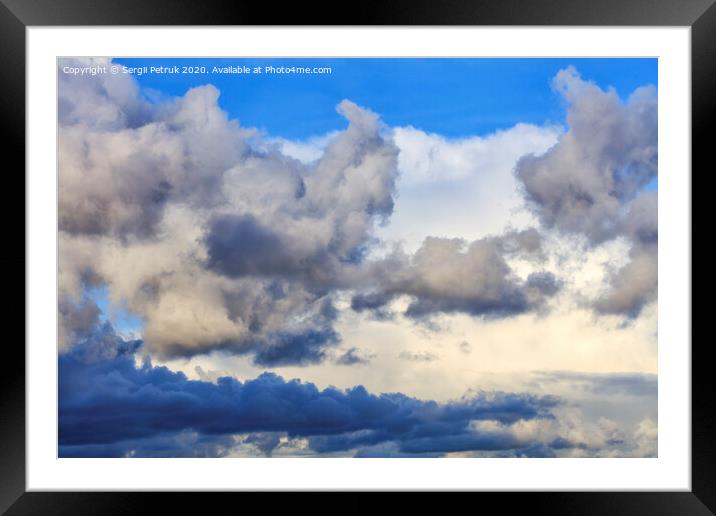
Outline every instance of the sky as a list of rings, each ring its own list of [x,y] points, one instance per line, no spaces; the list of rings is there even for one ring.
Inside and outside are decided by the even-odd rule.
[[[657,454],[657,60],[649,59],[82,59],[59,60],[59,455],[106,457],[649,457]],[[266,73],[266,67],[330,68],[330,73]],[[213,68],[245,66],[250,73],[218,73]],[[188,73],[157,73],[175,66]]]
[[[308,75],[223,75],[194,73],[172,75],[144,74],[135,78],[150,100],[184,95],[188,89],[210,83],[223,92],[229,91],[238,93],[219,97],[219,106],[244,126],[257,128],[275,137],[302,140],[345,128],[344,120],[336,116],[335,107],[341,100],[348,99],[379,114],[384,122],[391,127],[410,126],[451,138],[484,135],[522,123],[541,125],[564,122],[565,103],[553,93],[550,83],[556,72],[572,64],[584,75],[604,88],[614,87],[621,98],[626,98],[634,89],[646,84],[657,85],[657,68],[655,59],[541,59],[523,58],[495,59],[416,59],[394,58],[306,59],[170,59],[122,58],[113,61],[129,67],[150,66],[259,66],[270,62],[274,66],[331,67],[332,74]]]

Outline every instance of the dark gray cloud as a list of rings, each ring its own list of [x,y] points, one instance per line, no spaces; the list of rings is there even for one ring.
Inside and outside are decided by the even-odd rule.
[[[267,454],[275,449],[279,435],[307,438],[313,452],[348,450],[378,443],[394,442],[403,453],[443,453],[468,449],[499,449],[528,446],[527,442],[494,431],[482,431],[471,426],[473,421],[493,421],[501,425],[526,420],[552,419],[552,410],[560,404],[555,397],[504,393],[478,393],[456,401],[443,404],[415,399],[398,393],[373,395],[360,385],[345,391],[334,388],[320,390],[312,384],[286,380],[268,372],[244,383],[227,377],[219,378],[216,383],[188,380],[183,374],[154,366],[147,360],[137,367],[134,354],[140,342],[122,340],[106,323],[89,338],[81,341],[59,359],[59,434],[60,456],[181,456],[182,438],[191,445],[191,454],[225,455],[230,444],[226,437],[252,434],[246,439]]]
[[[357,347],[352,347],[342,354],[338,356],[335,362],[341,365],[358,365],[356,364],[364,365],[369,364],[374,356],[375,355],[365,354],[360,352]]]
[[[326,356],[325,348],[340,343],[340,337],[331,327],[320,329],[312,329],[300,334],[282,333],[271,335],[268,341],[255,346],[253,362],[260,366],[273,367],[285,365],[301,365],[322,362]]]
[[[207,236],[208,267],[228,276],[262,276],[271,277],[276,275],[287,276],[298,274],[305,270],[304,256],[296,256],[281,235],[262,225],[254,216],[250,215],[225,215],[212,221]],[[308,257],[317,262],[317,257]]]
[[[392,294],[385,292],[371,292],[367,293],[359,293],[352,297],[351,302],[351,308],[357,312],[362,312],[368,310],[376,310],[382,308],[392,300],[393,296]]]
[[[189,430],[156,435],[150,439],[144,438],[131,439],[108,443],[86,444],[70,444],[61,446],[60,453],[61,457],[84,458],[123,458],[127,457],[148,458],[198,458],[211,457],[215,458],[228,457],[236,443],[235,439],[231,436],[223,435],[211,435],[201,434]]]
[[[385,321],[394,319],[395,313],[388,308],[388,304],[393,300],[396,294],[387,292],[373,291],[374,292],[356,293],[351,299],[351,309],[359,313],[367,313],[374,320]]]

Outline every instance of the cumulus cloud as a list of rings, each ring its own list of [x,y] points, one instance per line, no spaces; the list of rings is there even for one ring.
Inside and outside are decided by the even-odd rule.
[[[219,92],[215,87],[208,85],[188,91],[185,96],[147,113],[147,118],[136,120],[134,124],[121,115],[110,125],[98,125],[94,111],[60,115],[59,146],[59,230],[72,234],[146,238],[154,235],[168,203],[181,202],[201,208],[221,201],[217,184],[226,170],[249,151],[245,140],[253,132],[242,130],[236,121],[229,120],[217,103]],[[103,92],[113,83],[112,91],[127,90],[127,94],[117,98],[97,96],[96,103],[117,103],[115,109],[122,114],[132,109],[128,102],[138,102],[135,84],[121,75],[99,75],[92,79],[82,78],[83,83],[104,83]],[[78,94],[73,84],[65,84],[66,78],[59,85],[60,104]]]
[[[399,149],[398,162],[399,175],[397,185],[400,194],[396,200],[396,206],[389,225],[379,228],[377,235],[385,239],[402,241],[407,251],[413,253],[427,236],[458,237],[473,240],[504,231],[506,224],[522,229],[534,225],[533,217],[524,207],[524,202],[515,176],[511,173],[518,159],[527,154],[541,155],[556,143],[561,130],[558,126],[537,126],[526,124],[518,124],[513,127],[483,136],[448,138],[411,127],[397,127],[392,129],[392,137]]]
[[[636,89],[624,103],[614,89],[602,90],[596,84],[582,79],[572,66],[559,72],[554,79],[553,86],[569,105],[567,117],[569,129],[550,150],[541,156],[529,155],[519,159],[515,171],[529,205],[545,227],[583,235],[592,246],[622,236],[632,241],[631,262],[612,276],[610,290],[594,304],[597,312],[637,316],[645,304],[655,299],[657,279],[656,254],[657,226],[657,194],[643,190],[657,175],[657,105],[656,90],[652,85]]]
[[[163,357],[191,355],[221,349],[253,354],[260,365],[323,361],[325,348],[341,340],[331,326],[336,313],[331,300],[333,291],[351,280],[350,270],[361,262],[374,228],[392,213],[397,156],[395,145],[381,137],[379,116],[344,100],[336,109],[348,122],[348,127],[331,138],[320,159],[308,166],[278,151],[275,145],[251,145],[257,133],[228,118],[218,105],[219,90],[210,85],[193,88],[182,97],[153,105],[142,99],[135,83],[124,75],[103,75],[78,79],[60,73],[60,181],[59,204],[61,297],[68,299],[61,319],[63,334],[72,334],[83,314],[77,305],[90,276],[94,283],[107,284],[112,300],[126,302],[128,309],[144,318],[146,349]],[[86,109],[81,92],[97,109]]]
[[[601,297],[597,299],[594,305],[597,311],[604,314],[623,314],[633,318],[637,316],[646,305],[656,299],[657,295],[658,260],[656,250],[637,247],[630,252],[630,261],[623,267],[614,272],[610,278],[610,288]]]
[[[405,186],[461,180],[473,176],[488,176],[495,186],[504,187],[504,182],[510,179],[504,168],[511,165],[519,156],[532,152],[540,154],[553,145],[560,132],[558,127],[540,127],[528,124],[518,124],[508,130],[502,130],[485,137],[472,137],[456,139],[447,139],[437,134],[427,133],[413,127],[400,127],[394,129],[394,138],[401,151],[399,157],[399,167],[405,173],[404,182]],[[505,187],[505,194],[510,194]]]
[[[109,131],[129,127],[136,127],[146,122],[151,115],[152,106],[143,100],[139,89],[131,76],[126,74],[96,74],[88,81],[86,75],[59,73],[65,67],[88,67],[105,66],[109,64],[109,60],[105,58],[90,58],[74,59],[62,58],[58,65],[59,96],[58,103],[58,115],[60,124],[66,126],[79,124]]]
[[[632,199],[639,190],[657,175],[657,109],[656,92],[653,87],[638,88],[625,103],[621,102],[615,90],[603,91],[593,83],[582,79],[573,67],[559,71],[553,82],[555,88],[569,104],[567,119],[569,129],[550,150],[541,156],[526,156],[518,162],[516,173],[523,186],[526,195],[544,225],[570,232],[584,233],[592,242],[597,243],[614,237],[621,227],[623,204]]]
[[[72,337],[74,319],[80,319],[79,301],[87,285],[107,285],[112,302],[125,304],[129,311],[143,318],[146,351],[161,358],[186,357],[218,350],[252,355],[257,365],[271,366],[315,363],[326,359],[326,350],[342,341],[334,328],[336,295],[340,290],[353,292],[352,308],[385,319],[393,316],[386,303],[403,294],[413,300],[405,313],[418,320],[440,312],[462,312],[480,316],[505,317],[535,308],[557,291],[558,281],[548,272],[520,279],[504,261],[513,253],[540,257],[541,239],[536,230],[516,231],[467,243],[456,239],[428,238],[414,256],[397,251],[381,259],[367,259],[378,227],[386,223],[394,210],[399,153],[394,141],[387,139],[378,115],[345,99],[336,108],[349,124],[323,141],[321,155],[305,163],[283,153],[277,142],[261,142],[261,134],[228,117],[218,104],[220,92],[210,84],[188,90],[184,96],[153,104],[144,100],[135,83],[124,75],[100,75],[81,79],[93,104],[107,105],[102,118],[84,108],[73,78],[60,73],[60,142],[59,165],[60,293],[69,311],[61,319],[64,342]]]
[[[549,297],[559,291],[559,281],[552,273],[544,271],[532,273],[525,279],[521,279],[507,263],[507,257],[516,254],[531,256],[539,253],[541,249],[540,236],[533,228],[518,232],[513,231],[497,237],[487,237],[468,243],[461,239],[454,239],[431,237],[427,238],[413,256],[395,254],[385,262],[379,287],[366,293],[360,293],[353,298],[352,306],[355,310],[380,309],[395,297],[405,295],[412,299],[405,312],[407,316],[419,319],[438,313],[450,313],[459,312],[477,316],[502,317],[522,313],[539,306]]]

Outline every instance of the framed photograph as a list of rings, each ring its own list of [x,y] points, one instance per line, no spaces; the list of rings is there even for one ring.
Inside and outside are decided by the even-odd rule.
[[[3,399],[4,430],[0,445],[1,509],[16,514],[141,513],[150,492],[186,512],[188,500],[175,492],[210,492],[303,491],[396,491],[501,492],[498,504],[545,514],[712,514],[715,508],[713,403],[709,400],[707,345],[692,338],[692,169],[705,167],[707,122],[713,118],[716,86],[716,10],[712,1],[510,2],[393,3],[343,19],[300,5],[279,12],[226,2],[187,4],[167,2],[1,1],[3,138],[25,172],[25,349],[10,347]],[[349,510],[365,513],[369,502],[353,493]]]

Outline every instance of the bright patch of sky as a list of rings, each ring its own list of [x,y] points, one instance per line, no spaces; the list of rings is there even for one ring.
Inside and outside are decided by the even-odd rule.
[[[135,315],[128,311],[123,302],[117,303],[112,303],[109,294],[109,290],[106,286],[87,288],[85,293],[97,306],[101,310],[100,319],[104,321],[110,321],[120,334],[128,338],[141,338],[143,328],[144,324],[142,318]]]

